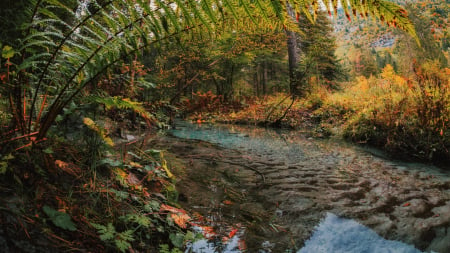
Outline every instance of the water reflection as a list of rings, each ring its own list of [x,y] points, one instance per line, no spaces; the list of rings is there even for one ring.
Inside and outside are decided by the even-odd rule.
[[[341,218],[331,213],[327,213],[326,217],[316,228],[309,240],[305,241],[305,246],[296,253],[420,253],[420,251],[412,246],[398,241],[387,240],[383,238],[370,229],[353,220],[349,219]],[[241,250],[242,246],[242,242],[241,237],[245,231],[241,231],[224,244],[220,241],[203,239],[195,242],[189,245],[185,253],[235,253],[246,252]],[[269,249],[265,250],[262,249],[258,252],[271,252]]]
[[[225,242],[224,242],[218,238],[208,240],[206,239],[199,240],[193,243],[187,245],[187,250],[186,248],[185,253],[238,253],[245,252],[245,246],[244,242],[241,238],[245,232],[243,230],[238,232],[231,238]]]
[[[295,140],[289,137],[287,131],[268,131],[264,128],[223,125],[216,125],[213,127],[206,125],[196,125],[185,122],[179,122],[176,129],[170,131],[173,135],[180,138],[201,140],[217,144],[223,147],[240,150],[253,155],[263,156],[277,160],[281,159],[289,163],[296,163],[304,160],[304,157],[309,155],[310,151],[319,149],[316,145],[307,138],[303,136],[296,136]]]
[[[331,213],[327,213],[326,217],[317,227],[310,239],[305,242],[305,246],[300,250],[297,253],[353,253],[417,253],[421,252],[414,247],[398,241],[386,240],[377,234],[372,230],[360,224],[353,220],[341,218]]]
[[[352,156],[356,154],[362,157],[380,157],[388,165],[400,170],[419,173],[424,176],[436,178],[441,181],[450,180],[450,170],[441,168],[435,166],[412,162],[406,162],[390,159],[387,154],[377,148],[356,146],[346,142],[334,139],[314,139],[308,136],[307,131],[292,131],[281,129],[271,129],[259,127],[242,125],[221,125],[195,124],[184,121],[176,121],[176,128],[170,131],[173,135],[179,138],[201,140],[216,144],[226,148],[237,149],[256,156],[263,156],[275,160],[281,160],[288,164],[295,164],[303,161],[308,158],[326,155],[330,162],[341,161],[340,157],[336,157],[338,153],[347,153]]]

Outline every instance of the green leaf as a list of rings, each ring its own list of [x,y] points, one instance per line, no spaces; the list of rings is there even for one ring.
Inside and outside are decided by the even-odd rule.
[[[118,234],[118,238],[116,238],[115,243],[117,248],[122,252],[124,252],[131,247],[131,243],[130,245],[129,241],[134,241],[133,234],[133,230],[127,230]]]
[[[148,212],[157,211],[160,209],[160,203],[158,201],[152,200],[144,206],[144,210]]]
[[[100,161],[99,160],[99,165],[108,165],[112,167],[119,167],[123,165],[123,163],[121,161],[115,160],[108,158],[106,158],[104,159]]]
[[[185,236],[185,240],[188,241],[194,241],[195,239],[195,233],[191,232],[193,231],[188,231]]]
[[[163,150],[150,149],[148,150],[143,151],[146,153],[151,153],[152,155],[161,153],[162,151]]]
[[[173,234],[173,233],[169,235],[169,238],[174,246],[178,248],[182,248],[184,243],[184,234],[180,233]]]
[[[125,241],[134,241],[134,237],[133,236],[134,230],[127,230],[118,234],[119,238]]]
[[[117,190],[112,189],[108,190],[115,194],[115,200],[120,201],[122,201],[128,199],[129,195],[129,193],[124,191],[119,191]]]
[[[122,240],[115,240],[116,247],[122,252],[124,252],[131,247],[131,244],[129,242]]]
[[[2,161],[1,163],[0,161],[0,174],[5,174],[7,170],[8,166],[8,163],[6,161]]]
[[[8,59],[13,57],[15,53],[14,49],[11,47],[7,45],[3,47],[2,52],[2,56],[4,59]]]
[[[116,234],[116,231],[112,223],[108,223],[108,225],[106,226],[100,224],[92,223],[90,224],[99,231],[97,231],[100,235],[100,239],[103,241],[105,241],[113,239],[115,234]]]
[[[54,153],[52,149],[49,147],[43,150],[43,152],[47,154],[53,154]]]
[[[125,216],[121,216],[120,219],[122,219],[126,221],[127,222],[134,222],[141,226],[145,227],[147,228],[151,226],[151,219],[141,214],[128,214]]]
[[[75,231],[77,230],[75,224],[71,221],[71,217],[66,213],[61,212],[57,211],[50,207],[46,205],[44,207],[43,205],[43,210],[51,220],[54,224],[55,226],[71,231]]]

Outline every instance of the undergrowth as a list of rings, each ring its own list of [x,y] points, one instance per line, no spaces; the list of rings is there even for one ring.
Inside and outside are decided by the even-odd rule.
[[[450,135],[449,125],[450,109],[449,69],[439,69],[436,63],[428,63],[416,69],[416,76],[412,78],[407,78],[396,74],[390,65],[384,68],[380,76],[367,78],[361,77],[344,88],[342,92],[335,93],[328,97],[322,108],[315,112],[324,119],[341,116],[343,123],[343,133],[344,137],[356,142],[374,145],[408,158],[414,157],[423,160],[436,160],[449,159]]]
[[[89,120],[85,120],[91,131],[97,132],[106,150],[94,165],[84,163],[87,149],[82,145],[75,147],[69,143],[55,139],[47,141],[45,150],[23,148],[20,154],[1,157],[1,193],[4,203],[0,208],[0,238],[4,239],[0,243],[5,252],[50,252],[73,251],[106,252],[180,252],[186,242],[195,240],[199,236],[187,230],[192,221],[188,213],[177,205],[178,194],[174,188],[175,177],[163,151],[146,148],[144,141],[132,144],[126,143],[114,145],[110,139],[105,141],[102,131]]]

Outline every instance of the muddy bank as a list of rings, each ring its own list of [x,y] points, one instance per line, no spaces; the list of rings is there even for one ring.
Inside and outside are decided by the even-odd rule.
[[[288,249],[297,250],[301,248],[319,222],[328,212],[353,219],[371,228],[386,239],[403,241],[425,251],[448,252],[450,248],[450,180],[446,177],[441,178],[419,171],[409,170],[368,154],[344,148],[333,149],[320,147],[307,140],[295,140],[304,148],[294,152],[303,154],[297,159],[289,159],[269,147],[265,150],[241,150],[222,147],[211,143],[165,136],[155,140],[154,144],[166,149],[184,161],[186,173],[177,184],[180,195],[180,201],[184,207],[205,217],[205,222],[217,228],[217,232],[226,235],[234,228],[245,228],[244,238],[248,252],[256,252],[260,249],[283,252]]]

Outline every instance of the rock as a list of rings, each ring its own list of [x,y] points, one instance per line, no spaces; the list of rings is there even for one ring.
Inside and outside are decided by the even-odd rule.
[[[284,211],[290,214],[295,213],[300,213],[309,209],[313,207],[315,204],[311,199],[298,196],[294,196],[289,198],[280,205],[279,208]]]
[[[445,253],[443,252],[448,252],[450,248],[450,228],[447,228],[444,227],[436,229],[435,230],[436,237],[432,240],[430,244],[426,250],[427,252],[429,251],[440,252]]]
[[[367,191],[360,187],[355,187],[349,191],[346,191],[341,194],[341,198],[348,198],[352,200],[357,200],[361,199],[365,197],[365,192]]]
[[[438,218],[441,222],[441,224],[449,224],[450,222],[450,201],[447,201],[445,205],[433,208],[431,211],[434,213],[434,218]]]
[[[244,217],[245,217],[250,220],[260,220],[263,218],[268,216],[268,214],[265,208],[259,203],[243,203],[239,205],[241,213]]]
[[[374,229],[378,234],[382,236],[386,236],[392,229],[395,229],[395,226],[393,222],[389,217],[384,214],[378,214],[368,218],[368,219],[363,222],[365,226],[366,225]]]
[[[127,135],[126,133],[125,138],[127,141],[132,141],[136,140],[136,137],[132,135],[128,134]]]
[[[400,204],[400,206],[397,206],[395,211],[395,215],[400,216],[407,216],[422,217],[424,218],[428,216],[432,216],[430,214],[431,205],[430,207],[429,203],[422,199],[412,199],[408,201]]]

